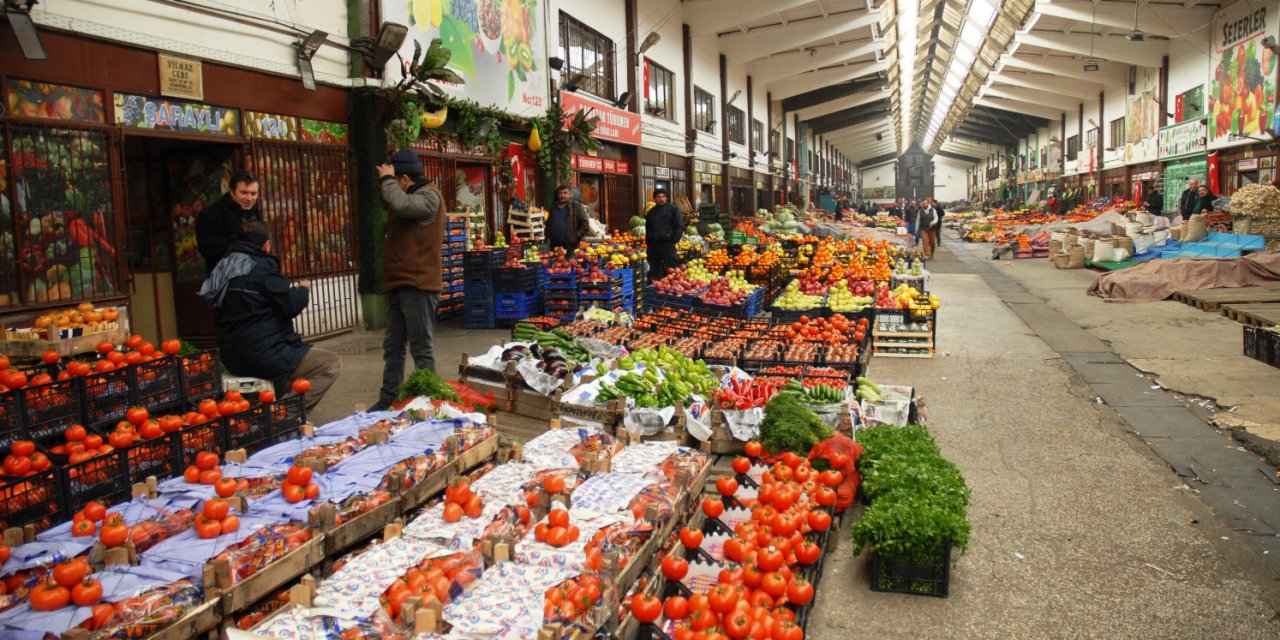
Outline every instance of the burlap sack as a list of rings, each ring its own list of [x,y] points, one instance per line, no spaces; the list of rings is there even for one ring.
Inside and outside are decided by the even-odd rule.
[[[1076,245],[1067,250],[1068,259],[1066,269],[1079,269],[1085,267],[1085,258],[1086,254],[1084,246]]]
[[[1120,236],[1113,239],[1114,241],[1115,248],[1120,249],[1125,249],[1131,256],[1134,252],[1135,245],[1132,238],[1126,235],[1127,236]]]
[[[1064,248],[1069,248],[1078,245],[1080,238],[1077,234],[1073,233],[1069,233],[1064,235],[1062,243]]]
[[[1113,221],[1109,224],[1111,224],[1111,228],[1110,235],[1114,236],[1123,235],[1125,234],[1125,230],[1124,226]]]
[[[1080,246],[1084,249],[1084,254],[1087,258],[1091,258],[1095,250],[1097,239],[1093,238],[1086,239],[1082,239]]]
[[[1053,253],[1051,259],[1052,263],[1056,269],[1066,269],[1068,264],[1069,258],[1067,253]]]
[[[1109,239],[1100,239],[1095,242],[1091,258],[1093,262],[1107,262],[1112,260],[1114,256],[1115,242]]]
[[[1055,255],[1062,252],[1063,248],[1063,243],[1058,240],[1050,240],[1048,244],[1048,250],[1051,255]]]
[[[1180,241],[1182,234],[1182,225],[1170,227],[1168,231],[1169,233],[1169,239],[1175,241]]]
[[[1194,214],[1185,224],[1184,234],[1180,241],[1185,242],[1197,242],[1203,240],[1207,237],[1207,216],[1203,214]]]

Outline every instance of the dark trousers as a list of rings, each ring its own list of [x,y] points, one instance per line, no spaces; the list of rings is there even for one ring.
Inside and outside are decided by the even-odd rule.
[[[650,267],[649,278],[654,281],[659,280],[666,276],[668,271],[679,266],[679,261],[674,244],[669,246],[650,247],[647,251],[648,262]]]
[[[310,388],[305,397],[305,411],[309,415],[321,401],[338,376],[341,370],[341,359],[336,353],[312,346],[293,372],[281,380],[273,381],[277,394],[282,396],[289,392],[293,381],[302,377],[310,382]]]
[[[379,405],[394,402],[404,378],[405,350],[407,344],[416,369],[436,370],[433,349],[434,324],[439,301],[439,294],[410,287],[400,287],[386,294],[388,323],[384,339],[384,365],[383,380],[379,398]]]

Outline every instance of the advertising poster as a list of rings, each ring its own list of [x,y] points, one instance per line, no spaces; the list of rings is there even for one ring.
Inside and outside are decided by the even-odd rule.
[[[15,116],[92,123],[104,123],[105,119],[103,92],[90,89],[24,80],[9,79],[7,83],[7,114]]]
[[[1125,162],[1142,162],[1157,159],[1158,147],[1159,104],[1157,100],[1159,88],[1159,68],[1137,67],[1135,89],[1134,93],[1128,96],[1126,102],[1125,137]]]
[[[546,41],[538,0],[382,0],[382,19],[409,25],[409,37],[399,53],[407,61],[412,59],[415,40],[426,50],[434,38],[439,38],[452,53],[449,67],[465,80],[465,87],[443,87],[453,94],[521,116],[531,117],[545,112],[547,104]],[[397,81],[400,76],[390,68],[387,72],[388,81]]]
[[[483,211],[486,206],[485,190],[486,170],[483,166],[464,166],[458,168],[455,175],[456,197],[459,206],[470,206],[472,210]]]
[[[1275,112],[1276,92],[1275,80],[1276,56],[1262,45],[1263,38],[1277,35],[1280,12],[1274,4],[1240,1],[1214,14],[1213,49],[1218,61],[1212,72],[1210,87],[1208,127],[1208,148],[1213,149],[1259,141],[1252,138],[1267,130]]]

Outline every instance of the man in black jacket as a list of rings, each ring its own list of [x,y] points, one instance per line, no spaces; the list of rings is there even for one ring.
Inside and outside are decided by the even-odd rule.
[[[196,234],[198,251],[205,259],[207,272],[211,273],[236,239],[242,225],[249,220],[263,220],[258,204],[259,192],[259,181],[253,174],[241,171],[232,175],[228,192],[217,202],[203,209],[197,217]]]
[[[281,273],[278,259],[270,254],[270,231],[264,222],[254,220],[246,222],[199,292],[200,297],[214,308],[217,340],[223,364],[232,375],[261,378],[273,382],[275,388],[284,393],[296,379],[304,378],[310,381],[311,386],[306,399],[306,410],[309,414],[316,407],[335,380],[341,368],[340,358],[332,352],[307,345],[293,328],[292,321],[307,306],[309,299],[309,282],[305,279],[293,284]]]
[[[1192,214],[1199,212],[1199,183],[1196,178],[1192,178],[1189,182],[1187,187],[1180,196],[1178,212],[1183,220],[1189,219]],[[1175,220],[1172,222],[1179,222],[1179,220]]]
[[[646,235],[647,255],[650,268],[649,276],[651,280],[658,280],[664,277],[669,269],[678,268],[679,262],[675,247],[684,232],[685,224],[681,213],[669,200],[669,195],[665,189],[656,189],[653,193],[654,206],[646,215]]]

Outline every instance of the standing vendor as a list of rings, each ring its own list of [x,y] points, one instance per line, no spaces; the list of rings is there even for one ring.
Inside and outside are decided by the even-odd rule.
[[[575,200],[569,186],[563,185],[557,188],[557,202],[548,214],[546,234],[549,246],[553,250],[558,247],[562,247],[571,252],[578,247],[590,230],[590,217],[585,206],[580,202]]]
[[[664,277],[669,269],[676,268],[679,264],[675,246],[682,236],[685,225],[682,214],[670,201],[668,192],[664,189],[655,189],[653,193],[654,206],[647,212],[645,226],[647,253],[650,269],[650,280],[658,280]]]

